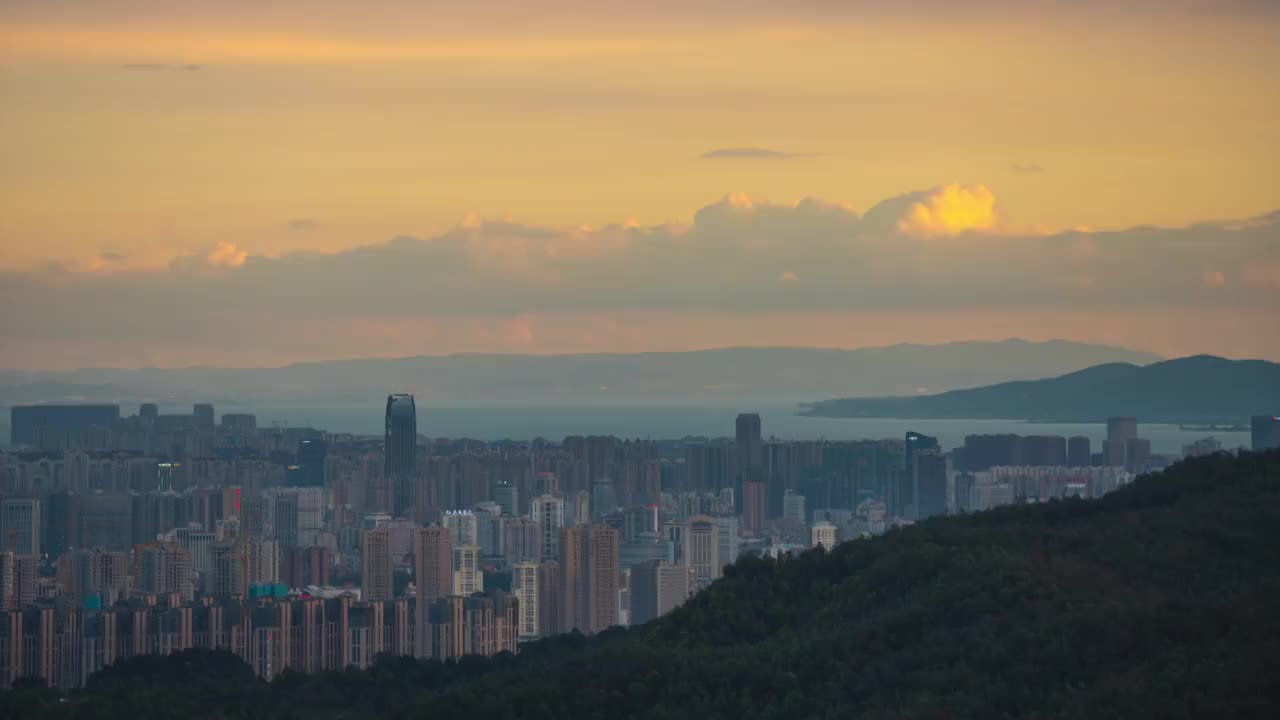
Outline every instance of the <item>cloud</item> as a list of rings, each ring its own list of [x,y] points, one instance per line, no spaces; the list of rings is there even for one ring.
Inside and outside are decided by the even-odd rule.
[[[196,64],[168,64],[146,63],[129,63],[121,66],[122,69],[130,71],[152,71],[161,72],[170,71],[195,72],[203,70],[203,66]]]
[[[332,254],[301,252],[275,257],[254,256],[232,239],[176,259],[163,271],[63,267],[0,274],[0,335],[16,347],[129,348],[128,352],[191,353],[239,345],[283,357],[381,354],[380,332],[415,328],[418,352],[503,348],[554,351],[584,317],[579,347],[610,348],[606,327],[625,327],[627,317],[673,318],[813,316],[817,314],[872,316],[964,312],[998,318],[1013,313],[1196,312],[1228,319],[1280,304],[1280,215],[1243,222],[1203,223],[1181,228],[1142,227],[1110,232],[989,233],[974,241],[974,232],[995,226],[995,195],[985,187],[951,185],[889,198],[862,214],[844,204],[809,198],[793,202],[776,202],[732,192],[698,210],[688,225],[615,225],[557,228],[475,217],[431,238],[401,237]],[[768,342],[773,331],[763,327],[750,343]],[[664,332],[656,320],[646,332]],[[948,242],[927,241],[945,232]]]
[[[309,218],[294,218],[287,221],[287,226],[290,230],[299,231],[310,231],[318,228],[319,224],[315,219]]]
[[[220,241],[206,251],[176,258],[170,263],[170,270],[181,273],[194,273],[213,272],[239,268],[243,266],[248,258],[248,252],[238,247],[234,242]]]
[[[725,147],[711,150],[703,153],[699,158],[706,159],[787,159],[803,157],[818,157],[828,154],[819,152],[790,152],[776,149],[757,147]]]
[[[919,201],[914,203],[898,221],[897,228],[901,233],[920,236],[952,235],[968,231],[983,231],[995,228],[997,223],[996,200],[994,193],[984,185],[962,186],[956,182],[933,191]]]
[[[1035,163],[1016,163],[1011,166],[1011,168],[1015,173],[1036,174],[1045,172],[1047,168]]]

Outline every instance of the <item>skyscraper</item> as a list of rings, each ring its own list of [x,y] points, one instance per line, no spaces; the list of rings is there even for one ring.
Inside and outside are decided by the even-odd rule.
[[[404,516],[413,510],[415,502],[416,458],[416,441],[417,437],[416,408],[414,397],[409,394],[394,394],[388,396],[386,404],[384,445],[385,465],[384,476],[393,488],[393,513],[397,516]]]
[[[908,431],[905,436],[904,473],[897,485],[890,511],[893,515],[901,517],[910,517],[916,514],[915,507],[916,499],[913,493],[916,482],[916,457],[921,451],[931,449],[938,449],[939,445],[936,438],[913,431]]]
[[[472,544],[455,546],[455,564],[453,594],[457,595],[466,596],[483,591],[483,575],[480,565],[480,546]]]
[[[1132,417],[1112,417],[1107,420],[1107,437],[1103,444],[1104,465],[1120,467],[1127,464],[1126,446],[1129,441],[1137,439],[1137,420]]]
[[[946,456],[936,449],[929,449],[918,452],[915,457],[914,481],[912,491],[913,497],[917,499],[913,507],[912,520],[923,520],[932,516],[945,514],[946,509],[948,469]]]
[[[393,571],[391,562],[390,531],[385,528],[374,528],[364,532],[362,540],[362,600],[369,602],[391,600],[393,593]]]
[[[1075,436],[1068,439],[1068,457],[1067,464],[1071,467],[1089,467],[1091,464],[1091,445],[1089,437],[1079,436]]]
[[[783,518],[789,521],[803,523],[807,522],[806,500],[805,496],[788,489],[784,494],[783,501]]]
[[[533,499],[531,506],[531,512],[533,519],[539,523],[542,547],[541,556],[542,561],[554,560],[559,557],[560,530],[565,525],[564,518],[565,506],[563,497],[551,495],[542,495]]]
[[[759,467],[762,463],[762,449],[763,445],[761,427],[761,419],[759,415],[754,413],[744,413],[737,416],[735,426],[735,440],[736,458],[739,471],[753,467]]]
[[[215,410],[213,404],[200,403],[193,406],[193,414],[192,423],[195,429],[201,431],[212,431],[215,426]]]
[[[0,506],[0,536],[2,540],[0,550],[11,551],[18,555],[39,555],[41,539],[41,515],[39,499],[6,499]]]
[[[534,638],[540,636],[539,578],[539,567],[537,563],[529,562],[520,562],[512,567],[511,589],[519,601],[518,610],[519,637],[523,639]]]
[[[746,530],[752,532],[761,530],[765,527],[767,506],[766,487],[765,483],[748,481],[743,483],[742,501],[743,511],[743,525]]]
[[[438,524],[427,527],[418,529],[415,534],[414,548],[416,596],[415,608],[416,614],[415,648],[418,657],[429,656],[430,640],[430,607],[436,600],[451,594],[454,579],[453,564],[453,552],[451,532]]]
[[[620,539],[618,530],[605,524],[588,526],[586,533],[586,568],[583,574],[586,582],[586,604],[588,631],[594,634],[619,624]]]
[[[753,413],[744,413],[737,416],[735,424],[735,471],[732,479],[734,491],[735,504],[734,513],[740,513],[744,508],[744,498],[743,485],[744,481],[757,479],[761,476],[758,470],[764,464],[760,415]]]
[[[585,613],[582,608],[584,603],[583,581],[581,575],[584,551],[584,526],[573,526],[559,529],[558,544],[559,586],[559,615],[558,632],[566,633],[576,629],[584,633],[589,631],[584,619]]]
[[[837,542],[837,537],[838,529],[833,523],[824,520],[813,524],[811,531],[811,546],[814,547],[822,546],[829,551],[834,548]]]

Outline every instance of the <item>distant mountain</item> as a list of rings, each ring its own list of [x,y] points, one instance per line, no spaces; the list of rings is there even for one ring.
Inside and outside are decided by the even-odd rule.
[[[1237,422],[1250,415],[1272,413],[1280,409],[1280,364],[1258,360],[1233,360],[1203,355],[1159,362],[1144,366],[1126,363],[1103,364],[1050,379],[1009,382],[983,387],[920,396],[847,398],[817,402],[808,407],[807,414],[829,417],[943,418],[988,418],[1096,422],[1111,416],[1135,416],[1145,420],[1173,422],[1223,420]]]
[[[852,350],[801,348],[732,348],[701,351],[628,354],[525,355],[471,354],[297,364],[278,368],[88,369],[65,373],[32,373],[0,379],[0,404],[80,400],[155,401],[177,405],[206,400],[231,405],[251,405],[263,403],[326,404],[375,403],[392,391],[414,392],[420,401],[445,405],[556,404],[560,405],[635,404],[793,403],[806,397],[902,394],[977,386],[1003,380],[1044,378],[1106,362],[1150,363],[1158,356],[1119,348],[1062,341],[1034,342],[1008,340],[996,342],[959,342],[933,346],[908,344]]]

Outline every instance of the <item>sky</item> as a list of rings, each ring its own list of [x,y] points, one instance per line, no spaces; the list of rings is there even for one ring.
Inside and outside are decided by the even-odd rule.
[[[5,0],[0,13],[0,368],[57,369],[92,366],[272,365],[309,360],[472,351],[537,352],[676,350],[735,345],[859,346],[1012,337],[1113,343],[1172,356],[1199,353],[1280,359],[1280,5],[1270,0],[1053,0],[1036,4],[1003,0],[594,1],[318,0],[163,2],[156,0]]]

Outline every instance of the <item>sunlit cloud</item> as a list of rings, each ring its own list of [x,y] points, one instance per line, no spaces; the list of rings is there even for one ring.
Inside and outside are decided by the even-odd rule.
[[[956,182],[931,192],[923,201],[914,203],[898,222],[898,230],[906,234],[921,236],[952,235],[967,231],[982,231],[994,229],[998,223],[995,194],[984,185],[962,186]]]

